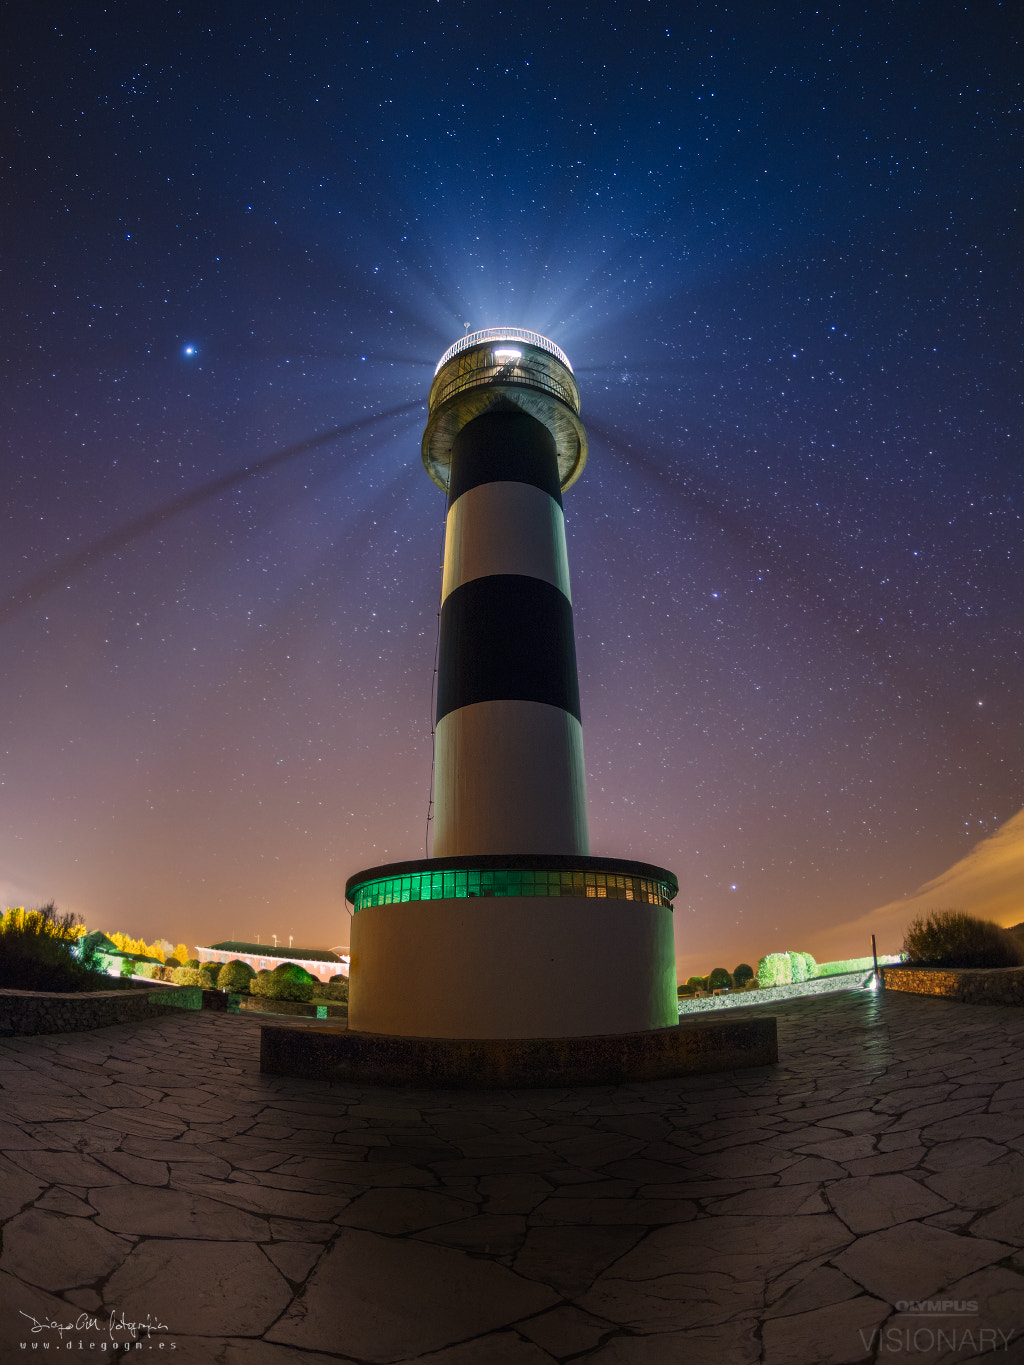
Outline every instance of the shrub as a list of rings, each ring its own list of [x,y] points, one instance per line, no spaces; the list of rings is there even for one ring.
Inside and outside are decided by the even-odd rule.
[[[221,966],[216,977],[216,985],[219,990],[240,993],[249,993],[250,985],[256,974],[253,968],[240,959],[232,959]]]
[[[740,988],[745,987],[755,976],[754,970],[747,963],[740,963],[735,969],[732,975],[736,986]]]
[[[873,958],[868,956],[858,958],[838,960],[817,964],[815,973],[819,977],[825,977],[861,971],[871,969],[873,965]],[[897,961],[892,956],[886,957],[879,955],[879,963]]]
[[[33,911],[10,909],[0,919],[0,987],[36,991],[68,992],[109,988],[109,980],[97,962],[95,948],[78,943],[85,929],[78,917],[71,914],[58,915],[53,901]]]
[[[1024,952],[1011,934],[993,922],[976,918],[961,911],[943,910],[914,920],[907,929],[903,946],[904,953],[913,965],[957,967],[1010,967],[1024,964]]]
[[[250,995],[272,998],[274,989],[274,971],[267,969],[258,970],[256,975],[249,984]]]
[[[758,984],[761,988],[792,984],[792,962],[788,953],[771,953],[761,958],[758,964],[757,973]]]
[[[258,973],[250,983],[250,990],[252,994],[272,999],[303,1002],[312,1001],[315,978],[295,963],[283,963],[273,971],[265,970]]]
[[[715,967],[710,973],[708,979],[708,989],[711,990],[731,988],[734,979],[726,969],[719,967]]]
[[[165,967],[173,969],[177,968],[183,965],[181,961],[176,956],[171,956],[165,959]]]
[[[348,1003],[349,997],[349,982],[346,977],[334,978],[328,983],[315,981],[313,987],[313,999],[341,1003]]]
[[[186,965],[172,969],[172,979],[175,984],[199,986],[205,989],[214,989],[213,973],[206,967],[190,966]]]
[[[176,968],[169,967],[165,964],[147,964],[142,974],[155,980],[171,983],[174,981],[174,972]]]
[[[807,979],[807,965],[804,959],[804,954],[790,950],[786,954],[790,960],[791,968],[791,980],[792,984],[797,984],[801,983]]]
[[[203,965],[198,958],[189,958],[182,964],[186,967],[196,969],[200,969]]]
[[[686,983],[686,989],[691,992],[699,990],[705,990],[707,987],[707,978],[699,976],[691,976]]]

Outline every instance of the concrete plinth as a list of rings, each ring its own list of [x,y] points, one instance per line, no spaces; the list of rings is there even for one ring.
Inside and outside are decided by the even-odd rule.
[[[565,1038],[517,1038],[485,1039],[406,1037],[357,1032],[334,1027],[277,1025],[261,1027],[261,1072],[307,1079],[434,1088],[526,1088],[638,1082],[772,1065],[778,1060],[776,1021],[772,1017],[736,1021],[688,1024],[627,1034]]]
[[[566,896],[435,899],[368,907],[355,914],[352,925],[349,1023],[364,1033],[460,1039],[544,1039],[637,1032],[673,1026],[678,1020],[672,916],[670,907],[625,900]]]

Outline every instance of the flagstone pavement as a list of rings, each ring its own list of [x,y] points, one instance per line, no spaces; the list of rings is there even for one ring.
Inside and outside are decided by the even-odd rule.
[[[0,1041],[0,1361],[27,1359],[32,1347],[108,1359],[128,1343],[132,1359],[246,1365],[427,1361],[432,1365],[536,1365],[573,1360],[595,1365],[754,1365],[819,1365],[899,1359],[913,1363],[1024,1360],[1024,1011],[854,990],[762,1008],[778,1018],[781,1062],[775,1067],[670,1081],[554,1090],[429,1091],[308,1082],[259,1074],[259,1025],[245,1018],[203,1012],[80,1033]]]

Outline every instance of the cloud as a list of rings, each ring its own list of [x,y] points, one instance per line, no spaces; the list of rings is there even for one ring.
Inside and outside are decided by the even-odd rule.
[[[880,952],[898,952],[906,925],[915,917],[940,909],[957,909],[1008,927],[1024,920],[1024,809],[1009,819],[998,831],[975,846],[970,853],[908,896],[890,903],[858,919],[816,934],[809,949],[819,961],[862,955],[870,950],[870,935],[875,934]]]

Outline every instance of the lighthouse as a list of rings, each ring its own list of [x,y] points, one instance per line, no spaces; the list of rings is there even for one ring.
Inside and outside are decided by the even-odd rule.
[[[426,472],[448,499],[439,635],[434,766],[433,857],[367,869],[349,877],[345,892],[352,905],[349,1029],[359,1033],[415,1038],[496,1040],[595,1037],[668,1028],[677,1024],[672,899],[678,888],[673,873],[651,864],[592,855],[589,843],[582,724],[562,497],[583,472],[588,453],[578,388],[568,357],[551,340],[522,328],[494,328],[465,335],[441,356],[431,387],[421,453]]]

